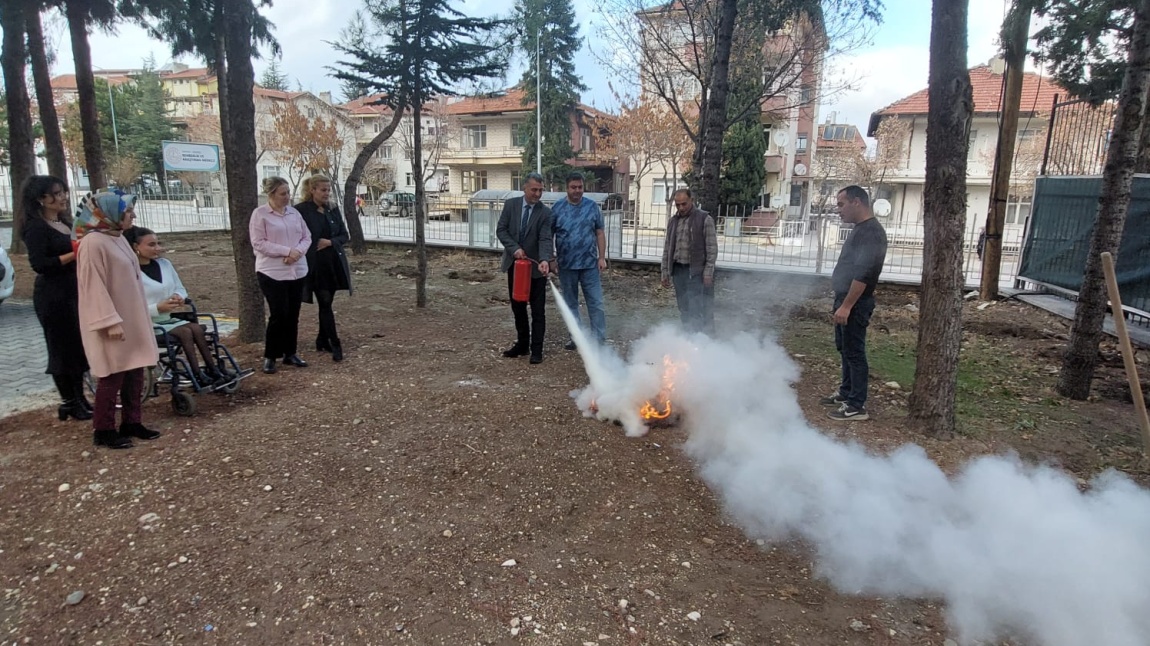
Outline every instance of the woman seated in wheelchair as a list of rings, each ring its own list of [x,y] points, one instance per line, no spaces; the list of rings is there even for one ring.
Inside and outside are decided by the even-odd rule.
[[[187,291],[170,261],[162,257],[164,250],[155,233],[147,228],[136,226],[126,232],[125,236],[135,252],[140,265],[145,294],[154,328],[163,330],[166,335],[179,343],[192,374],[202,387],[221,387],[235,379],[223,373],[215,364],[212,349],[205,336],[205,328],[191,317],[183,318],[172,313],[184,309]],[[205,366],[201,371],[196,355],[197,348],[203,358]]]

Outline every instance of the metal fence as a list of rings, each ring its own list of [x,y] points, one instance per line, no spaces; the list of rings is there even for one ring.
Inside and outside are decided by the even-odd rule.
[[[830,275],[848,231],[834,214],[815,215],[803,220],[778,219],[768,213],[723,207],[716,219],[720,267],[814,275]],[[188,193],[140,197],[136,206],[137,224],[159,232],[221,231],[230,229],[225,196]],[[639,224],[666,221],[666,212],[636,214],[632,211],[607,211],[608,259],[655,263],[661,260],[665,235],[664,227]],[[469,220],[468,198],[460,196],[431,196],[424,234],[429,245],[493,249],[492,241],[486,236],[478,237]],[[881,219],[887,231],[889,247],[882,279],[913,284],[922,280],[924,230],[922,225],[893,225]],[[360,220],[367,240],[412,243],[415,235],[415,221],[408,210],[394,200],[367,201],[360,209]],[[1023,239],[1021,231],[1005,232],[1000,285],[1011,287],[1017,276]],[[963,270],[967,286],[977,286],[981,277],[977,229],[968,230],[964,239]]]

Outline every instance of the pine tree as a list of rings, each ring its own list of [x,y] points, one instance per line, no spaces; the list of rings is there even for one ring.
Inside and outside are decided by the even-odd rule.
[[[341,80],[359,83],[385,98],[381,100],[398,114],[409,110],[413,124],[420,124],[424,105],[438,95],[450,94],[462,84],[502,75],[506,69],[505,46],[494,35],[504,23],[498,20],[468,17],[452,7],[449,0],[370,0],[363,11],[375,28],[363,32],[358,40],[333,45],[351,61],[339,61],[335,76]],[[416,291],[417,307],[426,307],[428,270],[425,231],[425,193],[422,128],[414,127],[412,161],[416,198],[415,237],[418,272]],[[348,183],[352,189],[345,198],[345,211],[354,211],[354,180],[358,181],[354,168]],[[359,153],[355,165],[361,169],[375,149],[369,145]]]
[[[571,142],[572,116],[582,92],[587,89],[576,72],[573,58],[582,45],[571,0],[517,0],[514,23],[518,26],[518,49],[526,59],[527,65],[520,82],[525,94],[525,105],[541,101],[542,162],[541,167],[548,184],[561,184],[569,169],[567,162],[574,154]],[[521,125],[524,144],[523,160],[526,171],[536,171],[536,128],[534,119]],[[536,69],[537,46],[540,84],[537,97]]]
[[[752,208],[759,199],[766,175],[763,157],[766,152],[766,143],[758,111],[754,110],[739,116],[728,129],[724,137],[723,151],[724,155],[719,195],[720,204]],[[727,111],[733,111],[750,100],[763,94],[761,75],[740,71],[733,78],[732,98]]]
[[[280,68],[277,60],[273,58],[261,76],[259,83],[264,88],[285,92],[290,90],[289,78]]]

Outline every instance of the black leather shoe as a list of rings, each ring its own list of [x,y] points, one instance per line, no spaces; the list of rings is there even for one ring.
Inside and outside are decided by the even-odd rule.
[[[123,436],[115,430],[96,430],[94,433],[94,444],[97,446],[104,446],[111,449],[125,449],[133,447],[134,445],[131,439]]]
[[[532,353],[530,357],[530,364],[539,364],[543,362],[543,357],[541,353],[535,354],[537,353]]]
[[[342,347],[340,343],[334,343],[331,348],[332,356],[333,361],[338,362],[342,361],[344,357]]]
[[[265,358],[263,364],[262,371],[267,374],[273,374],[277,372],[276,361],[275,359]]]
[[[525,347],[520,345],[515,345],[503,352],[502,355],[508,358],[517,358],[517,357],[529,354],[529,350]]]
[[[564,346],[565,350],[572,351],[577,350],[577,345],[573,340],[569,340]]]
[[[65,421],[70,417],[80,421],[85,421],[93,418],[93,413],[86,408],[77,400],[69,400],[61,404],[58,408],[58,417],[60,421]]]
[[[308,364],[301,358],[294,354],[284,357],[283,362],[286,365],[290,365],[301,368],[306,367]]]
[[[146,428],[142,423],[121,423],[119,434],[125,438],[136,438],[144,440],[153,440],[160,437],[162,433]]]

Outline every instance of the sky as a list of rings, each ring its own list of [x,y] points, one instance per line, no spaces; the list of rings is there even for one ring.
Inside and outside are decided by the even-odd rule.
[[[830,73],[852,79],[851,89],[840,92],[820,106],[819,120],[855,125],[864,133],[871,113],[926,87],[929,55],[930,0],[886,0],[883,24],[873,28],[869,44],[832,61]],[[339,0],[275,0],[272,7],[265,10],[283,50],[280,65],[293,84],[311,92],[331,91],[336,99],[340,99],[340,86],[327,67],[335,65],[339,56],[327,43],[336,39],[349,18],[349,1]],[[91,37],[93,65],[104,68],[137,68],[151,54],[161,67],[172,59],[167,45],[150,39],[141,28],[121,24],[114,34],[96,33]],[[587,88],[582,102],[609,111],[614,105],[608,75],[599,65],[593,53],[605,51],[597,27],[596,3],[589,0],[572,0],[586,43],[576,57],[576,68],[585,76]],[[970,0],[968,66],[986,63],[997,51],[997,30],[1010,0]],[[48,37],[57,44],[56,74],[72,73],[71,52],[64,21],[56,17],[47,24]],[[455,6],[470,15],[509,14],[514,0],[460,0]],[[509,86],[519,79],[525,61],[517,61],[506,82]],[[267,66],[268,59],[255,62],[257,78]],[[192,66],[203,64],[191,58],[180,61]]]

